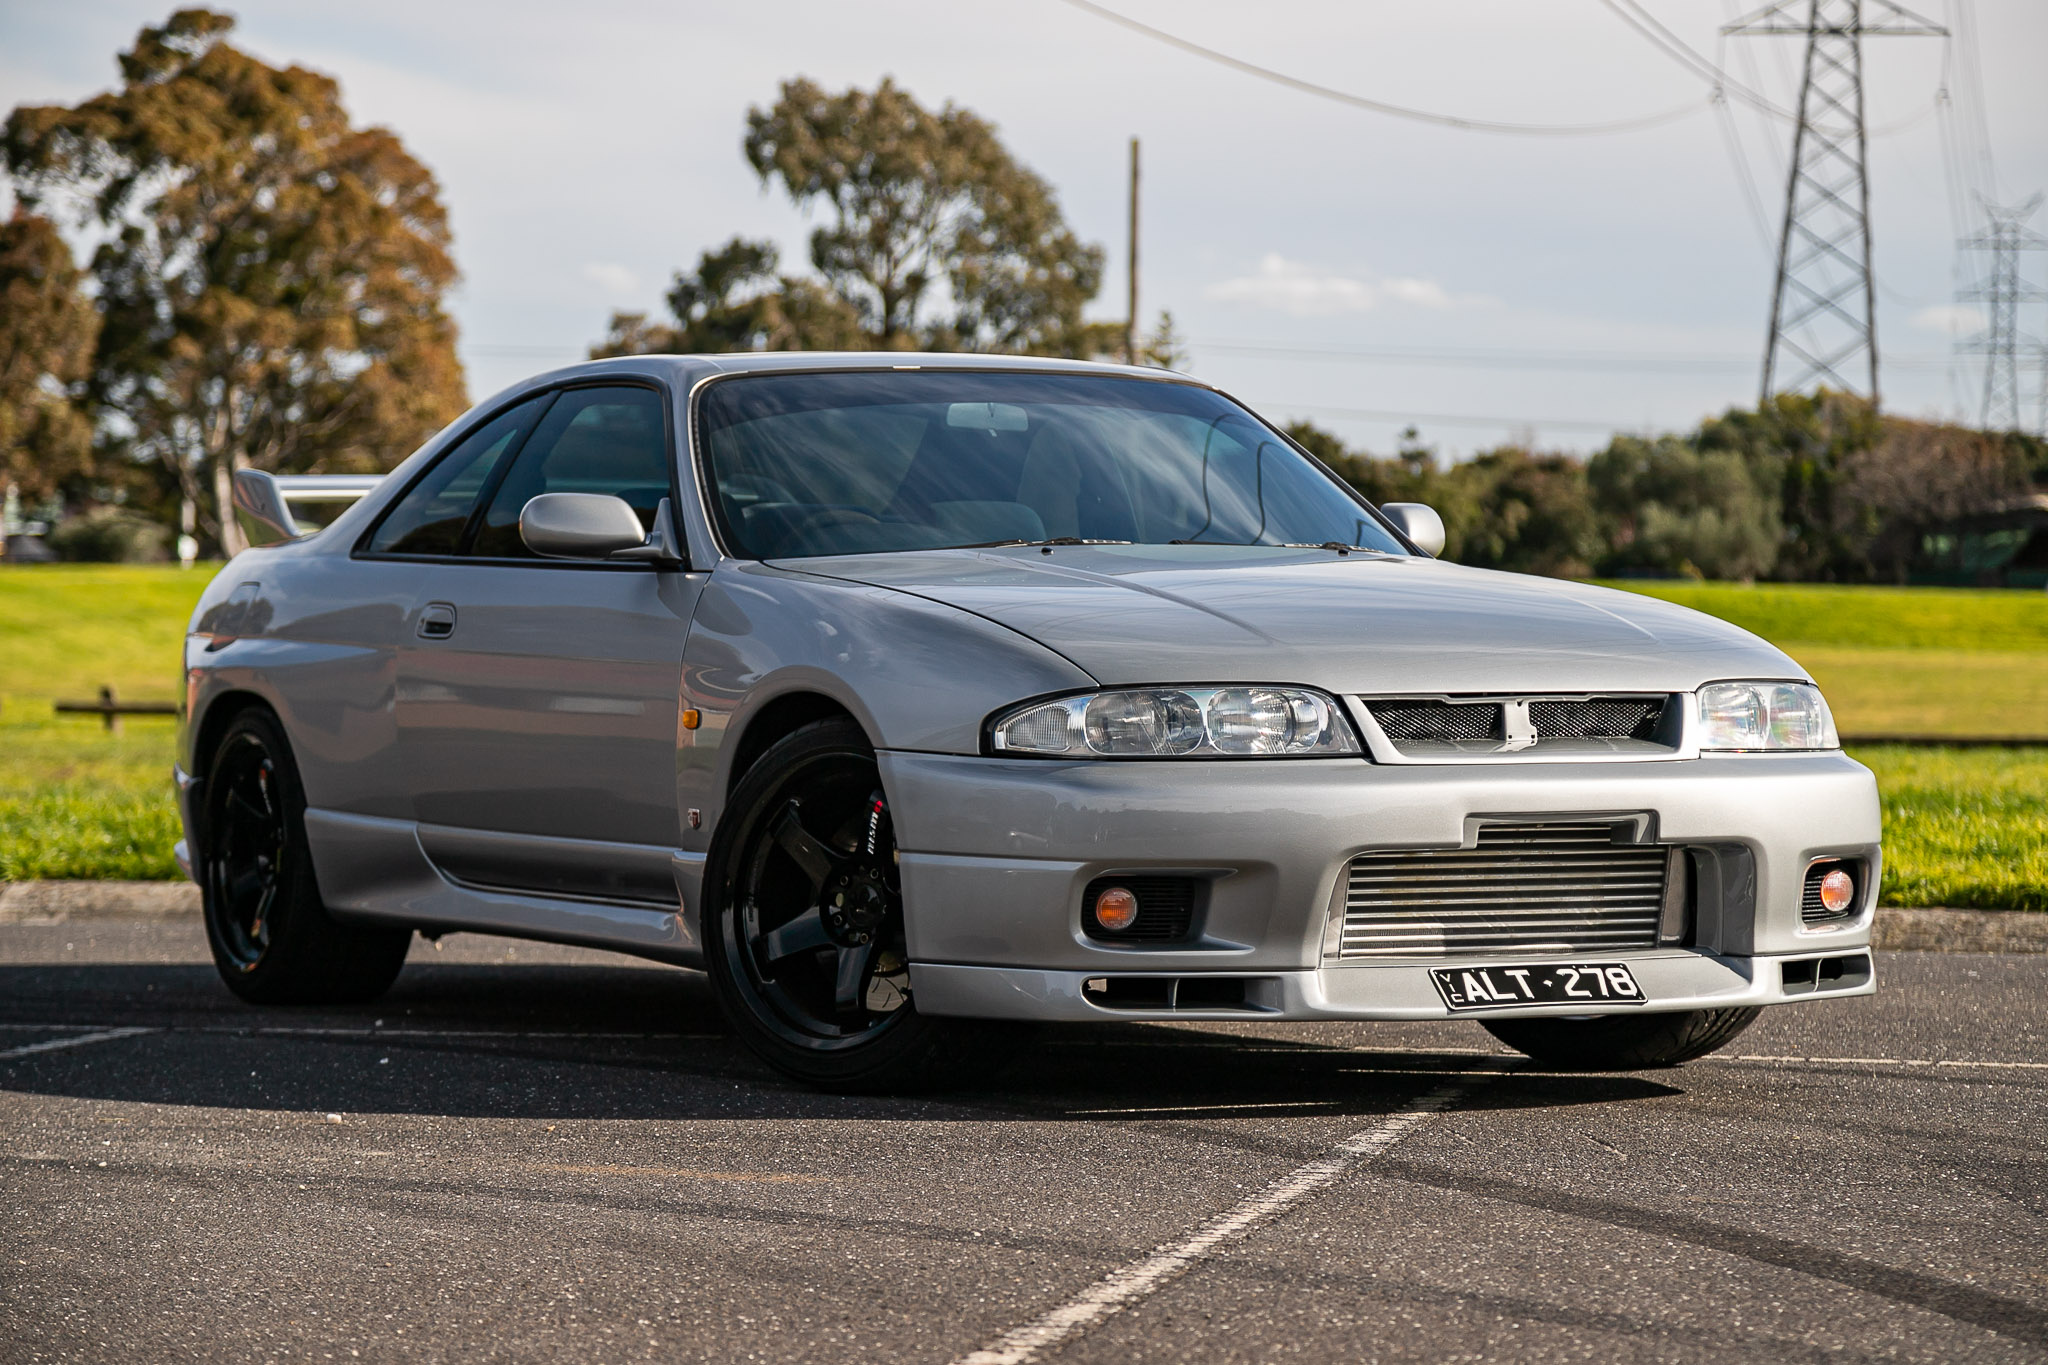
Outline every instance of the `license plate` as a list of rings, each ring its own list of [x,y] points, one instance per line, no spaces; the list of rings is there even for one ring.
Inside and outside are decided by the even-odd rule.
[[[1431,969],[1435,985],[1449,1008],[1455,1012],[1537,1004],[1606,1005],[1642,1005],[1646,1000],[1628,967],[1615,963],[1548,964]]]

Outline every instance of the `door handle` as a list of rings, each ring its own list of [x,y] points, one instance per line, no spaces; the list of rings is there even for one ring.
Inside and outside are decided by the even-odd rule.
[[[428,639],[444,639],[452,636],[456,623],[456,608],[451,604],[443,602],[433,602],[426,605],[421,612],[416,632],[420,637]]]

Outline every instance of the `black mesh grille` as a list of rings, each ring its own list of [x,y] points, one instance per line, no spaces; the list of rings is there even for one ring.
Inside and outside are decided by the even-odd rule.
[[[1503,708],[1499,702],[1455,703],[1436,701],[1382,701],[1370,703],[1372,714],[1388,738],[1398,743],[1416,741],[1468,741],[1501,740],[1505,738]]]
[[[1195,882],[1192,878],[1161,876],[1115,876],[1094,879],[1084,890],[1083,925],[1087,936],[1107,942],[1171,942],[1186,939],[1192,926],[1195,898]],[[1138,900],[1138,917],[1131,928],[1113,933],[1096,923],[1092,909],[1098,896],[1112,885],[1128,889]]]
[[[1663,698],[1594,698],[1590,699],[1537,699],[1529,703],[1530,721],[1539,738],[1627,738],[1645,740],[1653,737],[1665,703]]]

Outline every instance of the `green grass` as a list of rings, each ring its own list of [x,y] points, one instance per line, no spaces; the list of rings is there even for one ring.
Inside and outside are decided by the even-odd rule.
[[[1723,618],[1796,653],[1798,646],[1848,646],[1889,650],[1920,649],[2048,653],[2048,593],[1999,590],[1621,580],[1605,584],[1673,602]]]
[[[1885,820],[1883,899],[1884,904],[2048,911],[2048,749],[1970,750],[1877,746],[1853,752],[1878,775]]]
[[[122,734],[107,734],[97,721],[51,717],[46,704],[35,714],[13,703],[0,716],[0,882],[52,878],[176,879],[180,874],[170,852],[180,826],[172,796],[173,724],[161,719],[129,719]]]
[[[56,696],[92,697],[103,683],[131,699],[175,699],[182,627],[213,568],[56,566],[0,572],[0,881],[34,878],[174,878],[170,845],[179,836],[170,785],[174,726],[164,719],[130,718],[122,735],[107,735],[94,718],[53,718],[49,701]],[[1713,612],[1768,637],[1799,659],[1827,689],[1845,733],[2048,734],[2048,595],[1941,590],[1631,582],[1619,585]],[[2048,910],[2048,748],[2014,750],[1853,747],[1878,776],[1886,818],[1885,903]]]
[[[100,686],[112,684],[129,700],[175,700],[179,690],[182,634],[195,604],[219,565],[201,565],[189,570],[152,566],[54,565],[0,569],[0,694],[9,699],[93,698]]]
[[[54,716],[50,703],[59,698],[93,699],[102,685],[113,685],[124,700],[177,700],[182,636],[193,606],[219,565],[203,565],[190,570],[149,566],[60,565],[0,569],[0,881],[47,878],[175,879],[179,874],[170,851],[179,834],[171,783],[175,722],[160,718],[127,718],[121,735],[108,734],[96,718]]]

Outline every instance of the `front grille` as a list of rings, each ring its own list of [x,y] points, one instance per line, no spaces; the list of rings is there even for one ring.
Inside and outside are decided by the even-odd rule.
[[[1664,698],[1609,697],[1580,699],[1536,699],[1529,702],[1529,714],[1532,726],[1539,738],[1626,738],[1646,740],[1653,737],[1665,704]]]
[[[1442,742],[1500,740],[1505,738],[1503,706],[1498,702],[1458,703],[1439,701],[1381,701],[1371,703],[1372,715],[1388,738],[1397,743],[1420,741]]]
[[[1655,947],[1666,884],[1667,849],[1659,845],[1615,844],[1616,827],[1606,822],[1482,825],[1475,848],[1366,853],[1351,862],[1339,956],[1343,958],[1614,950]]]
[[[1107,942],[1173,942],[1185,939],[1191,930],[1195,904],[1195,880],[1187,877],[1157,876],[1113,876],[1093,879],[1083,891],[1083,928],[1088,937]],[[1138,900],[1138,916],[1130,928],[1118,932],[1105,929],[1094,920],[1092,908],[1099,894],[1113,885],[1128,889]]]

